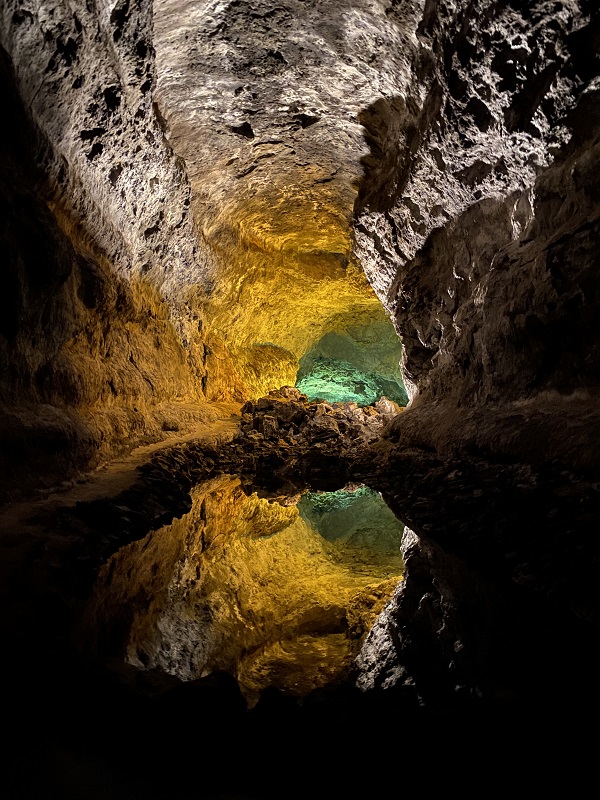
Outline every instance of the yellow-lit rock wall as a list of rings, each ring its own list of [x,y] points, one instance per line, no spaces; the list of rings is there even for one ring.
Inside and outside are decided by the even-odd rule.
[[[316,254],[272,251],[240,246],[238,251],[231,251],[214,292],[207,301],[204,314],[209,351],[207,363],[207,394],[209,398],[225,397],[229,388],[234,388],[237,397],[257,397],[276,387],[295,384],[299,358],[326,333],[368,324],[385,316],[383,309],[354,261],[347,263],[329,253]]]
[[[231,393],[253,397],[284,384],[294,384],[299,358],[327,332],[385,319],[384,311],[363,276],[361,266],[353,255],[353,211],[364,169],[362,160],[369,154],[358,113],[380,93],[397,90],[384,67],[399,57],[407,31],[378,6],[342,8],[292,2],[283,5],[268,1],[255,8],[251,3],[187,3],[184,16],[177,0],[159,0],[154,5],[153,22],[156,69],[155,104],[166,140],[185,164],[191,188],[191,209],[201,241],[208,244],[215,263],[210,294],[204,297],[190,289],[187,299],[204,319],[209,351],[207,390],[211,398]]]

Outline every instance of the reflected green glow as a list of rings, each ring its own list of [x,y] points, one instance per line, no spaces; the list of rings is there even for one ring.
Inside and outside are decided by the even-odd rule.
[[[250,704],[255,703],[264,687],[275,686],[295,696],[305,696],[315,688],[346,678],[364,638],[404,574],[404,565],[399,547],[402,528],[377,493],[363,487],[354,492],[309,493],[296,505],[284,506],[245,492],[238,476],[220,475],[193,488],[191,512],[119,550],[100,570],[95,590],[85,615],[85,645],[98,659],[122,658],[138,669],[162,671],[188,681],[221,669],[235,674]]]
[[[395,516],[378,493],[366,487],[361,487],[353,491],[347,490],[339,490],[335,492],[308,492],[302,497],[297,506],[301,517],[316,529],[323,538],[340,545],[366,549],[374,553],[399,554],[404,526]]]

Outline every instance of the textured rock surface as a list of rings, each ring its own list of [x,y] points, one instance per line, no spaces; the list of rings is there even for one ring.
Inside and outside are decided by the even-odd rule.
[[[99,251],[121,275],[154,278],[153,284],[173,290],[191,280],[195,283],[209,270],[197,251],[189,217],[189,191],[184,170],[167,146],[152,107],[151,91],[155,79],[152,53],[151,4],[135,5],[126,2],[85,4],[74,10],[59,1],[42,4],[9,2],[3,5],[2,43],[12,59],[21,96],[49,148],[43,164],[51,185],[51,206],[68,231],[76,228],[78,245],[89,244],[95,256]]]
[[[38,473],[53,473],[51,481],[140,440],[161,437],[163,427],[186,426],[202,420],[202,379],[206,374],[199,353],[198,322],[190,319],[184,307],[176,311],[173,298],[179,285],[206,279],[208,267],[198,248],[189,217],[189,190],[183,168],[165,143],[151,107],[152,68],[148,8],[85,4],[76,10],[61,2],[3,4],[0,28],[3,45],[13,63],[4,57],[1,68],[11,122],[3,131],[2,158],[3,249],[6,257],[2,300],[2,438],[15,459],[3,469],[4,489],[16,477],[22,489]]]
[[[376,163],[366,176],[358,209],[358,250],[380,296],[392,312],[403,342],[405,379],[415,395],[412,406],[392,423],[387,440],[375,445],[370,457],[388,477],[390,505],[420,536],[440,541],[447,552],[458,554],[503,592],[510,606],[518,593],[522,616],[506,643],[506,654],[528,640],[518,630],[521,621],[538,616],[529,638],[541,661],[549,657],[551,618],[573,631],[591,625],[573,652],[594,634],[599,618],[595,601],[586,594],[599,560],[592,533],[598,517],[597,454],[588,444],[597,429],[598,339],[593,318],[598,302],[594,276],[599,246],[597,180],[598,128],[597,103],[600,31],[597,9],[586,3],[532,4],[481,2],[466,8],[462,3],[429,3],[418,29],[413,68],[428,91],[395,108],[393,133],[376,105],[365,124],[388,169]],[[440,685],[450,680],[458,659],[443,650],[443,600],[431,619],[430,663]],[[421,622],[403,629],[413,599],[400,599],[391,614],[404,634],[401,656],[391,657],[399,673],[420,652]],[[538,701],[566,667],[559,657],[549,672],[554,678],[538,684]],[[523,664],[537,660],[530,647],[523,644]],[[423,585],[423,604],[437,595]],[[587,701],[571,697],[573,714]],[[431,565],[433,586],[441,568]],[[389,664],[377,680],[389,681]],[[424,540],[424,564],[431,551]]]
[[[352,210],[362,172],[361,157],[367,154],[357,113],[381,95],[396,92],[398,76],[407,81],[405,50],[413,30],[405,25],[405,17],[418,17],[418,6],[390,16],[388,4],[343,2],[333,5],[314,2],[189,2],[183,19],[177,0],[156,2],[154,24],[158,74],[157,99],[168,128],[168,139],[188,165],[195,203],[207,237],[228,240],[232,236],[292,255],[296,252],[322,252],[347,257],[350,246]]]
[[[238,448],[233,455],[236,459],[244,457],[249,466],[244,469],[255,477],[259,493],[264,486],[271,496],[284,496],[296,493],[299,487],[315,482],[320,490],[335,491],[351,479],[351,464],[361,450],[378,439],[384,426],[402,410],[393,402],[384,397],[374,406],[359,407],[354,403],[341,403],[311,402],[295,388],[284,387],[257,401],[249,401],[243,406],[240,430],[234,439],[234,445]]]
[[[400,373],[401,344],[390,321],[386,320],[361,327],[350,327],[343,333],[333,331],[326,334],[307,351],[301,359],[295,385],[312,399],[322,398],[330,402],[335,401],[348,402],[352,400],[362,405],[374,403],[384,394],[403,406],[407,404],[407,397]]]
[[[366,329],[386,321],[381,307],[352,255],[352,212],[365,149],[357,111],[386,86],[387,67],[404,35],[397,23],[380,34],[385,12],[376,2],[363,9],[326,9],[315,3],[255,7],[250,3],[187,3],[184,16],[176,3],[97,2],[76,9],[59,0],[43,4],[13,0],[2,6],[0,37],[8,58],[4,74],[15,126],[5,132],[5,243],[9,258],[2,347],[10,370],[4,388],[8,415],[4,427],[16,442],[28,437],[29,459],[65,474],[136,440],[160,437],[166,415],[154,411],[162,403],[240,400],[295,381],[299,358],[327,332]],[[177,424],[188,426],[195,414],[185,407]],[[177,419],[177,409],[170,407],[166,416]]]
[[[593,246],[597,203],[593,188],[598,31],[597,12],[590,3],[524,4],[483,1],[472,3],[428,3],[414,30],[416,46],[411,53],[410,68],[416,78],[413,91],[393,102],[379,101],[362,117],[373,151],[358,205],[357,242],[363,265],[383,302],[392,310],[405,347],[405,374],[423,392],[430,386],[447,395],[453,385],[462,397],[485,399],[521,396],[547,382],[559,389],[561,380],[545,371],[533,384],[530,364],[560,360],[560,342],[547,341],[568,307],[557,301],[571,281],[585,282],[581,264],[567,278],[568,266],[561,264],[559,277],[551,263],[563,262],[563,251]],[[542,326],[546,338],[544,355],[523,340],[540,338]],[[574,336],[589,348],[589,330]],[[577,342],[569,340],[570,358],[575,356]],[[578,387],[587,383],[577,368]]]
[[[1,303],[6,443],[30,442],[21,462],[34,476],[50,463],[65,470],[136,435],[155,436],[194,417],[203,398],[253,397],[294,380],[299,359],[330,332],[368,331],[383,318],[374,289],[403,338],[403,370],[414,402],[383,428],[383,412],[308,403],[289,389],[246,406],[239,437],[219,450],[189,443],[158,454],[135,488],[113,500],[72,508],[12,532],[6,550],[24,535],[32,600],[14,578],[9,606],[31,624],[25,658],[40,701],[39,666],[47,652],[68,651],[69,626],[102,558],[189,513],[194,485],[239,466],[244,486],[264,497],[286,497],[307,487],[336,489],[351,479],[379,490],[412,532],[406,539],[407,579],[378,621],[357,665],[357,683],[387,691],[315,695],[304,710],[323,709],[306,739],[313,754],[293,765],[314,764],[315,742],[330,753],[329,719],[343,748],[334,763],[347,765],[349,725],[361,718],[364,731],[383,731],[397,752],[425,750],[430,768],[460,728],[489,733],[500,718],[510,729],[489,778],[513,767],[519,728],[529,753],[546,729],[562,744],[595,723],[600,706],[598,684],[599,572],[598,356],[596,263],[598,259],[598,10],[592,1],[430,0],[419,2],[154,2],[39,3],[8,0],[1,9],[8,105],[17,124],[2,130],[3,243],[9,266]],[[217,739],[252,742],[264,762],[266,740],[273,764],[288,744],[273,742],[273,720],[286,719],[293,731],[297,712],[277,695],[257,705],[267,721],[259,737],[240,726]],[[197,758],[195,739],[183,760],[176,740],[165,773]],[[165,731],[190,722],[184,694],[178,712],[163,717]],[[112,703],[127,750],[128,718]],[[22,641],[15,618],[10,642]],[[65,677],[61,699],[74,697]]]

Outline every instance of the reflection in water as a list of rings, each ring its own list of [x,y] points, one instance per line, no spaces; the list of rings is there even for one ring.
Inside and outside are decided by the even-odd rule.
[[[390,558],[398,556],[404,526],[387,506],[379,494],[364,486],[360,486],[352,490],[346,489],[333,492],[307,492],[298,503],[298,510],[302,518],[316,529],[325,539],[343,545],[342,551],[350,552],[354,547],[356,557],[372,567],[375,563],[390,564]]]
[[[189,681],[221,668],[235,675],[251,704],[263,688],[273,685],[298,696],[345,675],[357,653],[363,637],[402,576],[403,566],[399,548],[402,527],[377,494],[367,489],[305,495],[297,506],[288,507],[244,493],[239,478],[223,475],[195,488],[191,513],[117,552],[100,572],[94,596],[86,613],[85,630],[94,632],[91,645],[98,657],[119,656],[142,669],[156,668]]]

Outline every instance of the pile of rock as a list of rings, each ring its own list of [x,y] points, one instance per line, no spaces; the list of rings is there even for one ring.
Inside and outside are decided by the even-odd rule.
[[[355,403],[329,403],[322,401],[309,401],[307,396],[294,387],[284,386],[255,401],[248,401],[242,408],[242,418],[240,430],[235,437],[236,441],[249,441],[257,444],[268,443],[285,447],[296,446],[332,446],[344,450],[357,444],[367,444],[378,438],[384,425],[402,410],[393,400],[383,397],[373,406],[360,407]]]

